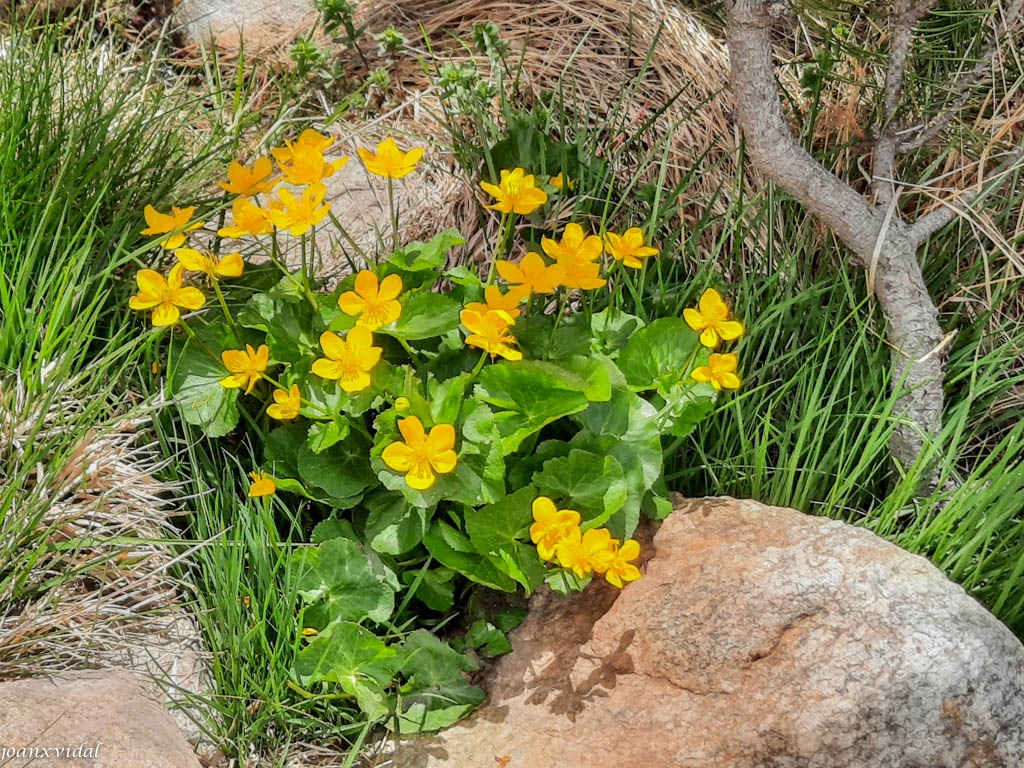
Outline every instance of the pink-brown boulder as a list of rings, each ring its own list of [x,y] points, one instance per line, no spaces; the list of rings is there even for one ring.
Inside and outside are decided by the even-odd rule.
[[[512,636],[514,650],[496,665],[489,683],[490,702],[464,723],[434,737],[419,737],[399,746],[392,763],[403,768],[621,768],[628,765],[649,768],[991,768],[1024,766],[1024,648],[1008,629],[922,557],[912,555],[860,528],[750,501],[709,499],[687,502],[660,526],[644,576],[619,593],[598,582],[574,600],[538,592],[525,622]]]
[[[32,678],[0,683],[0,766],[7,768],[201,768],[199,760],[160,701],[160,695],[147,687],[131,672],[115,670],[98,670],[89,672]]]

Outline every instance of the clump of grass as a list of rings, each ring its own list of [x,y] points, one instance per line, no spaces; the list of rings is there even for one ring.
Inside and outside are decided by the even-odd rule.
[[[86,36],[69,36],[55,27],[8,29],[0,57],[0,315],[0,674],[8,675],[94,664],[119,652],[126,636],[143,634],[151,615],[173,604],[177,590],[169,568],[168,487],[152,477],[161,461],[140,437],[146,423],[139,399],[127,391],[133,378],[153,376],[138,365],[149,343],[124,320],[122,271],[134,261],[144,204],[165,205],[177,184],[200,184],[211,155],[217,151],[218,136],[192,129],[200,115],[195,96],[161,81],[156,60]]]
[[[188,577],[194,588],[194,608],[211,655],[210,671],[215,683],[214,693],[203,701],[218,714],[218,738],[225,751],[242,759],[261,759],[277,766],[312,742],[350,756],[344,765],[349,767],[359,754],[359,746],[367,738],[368,726],[356,710],[330,694],[311,696],[293,684],[291,677],[292,662],[305,643],[298,622],[298,581],[302,574],[293,555],[310,537],[300,524],[299,512],[277,498],[247,500],[244,467],[252,452],[245,444],[237,446],[230,455],[204,444],[192,431],[167,417],[157,426],[167,452],[180,458],[169,470],[183,479],[189,498],[189,523],[180,547],[190,550]]]

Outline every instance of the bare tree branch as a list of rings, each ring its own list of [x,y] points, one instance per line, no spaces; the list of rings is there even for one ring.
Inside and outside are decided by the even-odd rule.
[[[917,23],[938,0],[922,0],[916,3],[912,0],[895,0],[891,20],[889,36],[890,40],[889,57],[883,89],[883,110],[881,119],[874,132],[877,137],[874,151],[872,188],[878,203],[887,207],[892,201],[894,194],[895,162],[898,144],[896,116],[905,79],[907,64]]]
[[[730,0],[728,7],[729,25],[727,34],[738,118],[749,154],[755,165],[830,227],[872,273],[874,291],[889,323],[888,334],[893,351],[893,386],[901,393],[896,408],[901,421],[889,445],[896,459],[905,466],[915,462],[926,442],[936,437],[941,425],[944,368],[943,335],[937,320],[938,313],[924,283],[909,230],[893,205],[873,206],[855,190],[818,164],[796,141],[782,113],[773,70],[771,34],[773,22],[787,12],[787,0]],[[927,1],[917,6],[907,5],[910,20]],[[902,74],[893,74],[893,86]],[[899,66],[905,67],[906,51]]]
[[[727,36],[732,66],[738,117],[748,151],[759,167],[788,192],[805,204],[811,212],[822,219],[846,243],[871,244],[864,248],[853,248],[866,264],[878,230],[872,206],[857,192],[821,166],[795,140],[783,115],[776,87],[771,52],[771,26],[788,8],[788,0],[735,0],[729,11],[730,22]]]
[[[951,90],[952,103],[945,106],[942,111],[929,122],[913,130],[914,138],[900,140],[896,148],[897,153],[905,153],[918,150],[944,131],[971,99],[972,89],[988,79],[995,54],[1005,45],[1006,38],[1012,35],[1015,29],[1024,19],[1024,0],[1013,0],[1006,10],[995,23],[988,42],[977,58],[974,66],[967,72],[956,79],[957,85]]]

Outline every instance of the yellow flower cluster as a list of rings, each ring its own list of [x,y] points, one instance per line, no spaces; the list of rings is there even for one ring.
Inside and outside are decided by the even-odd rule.
[[[608,281],[600,275],[600,256],[606,252],[629,268],[642,267],[642,259],[659,253],[658,249],[644,245],[641,229],[633,228],[620,235],[608,232],[604,241],[596,235],[586,233],[580,224],[568,223],[559,241],[542,236],[541,249],[554,262],[549,264],[540,253],[529,252],[517,263],[502,258],[495,262],[496,271],[508,288],[504,294],[494,285],[485,286],[485,302],[469,302],[459,316],[467,331],[466,344],[484,350],[492,358],[498,356],[514,361],[522,359],[522,353],[513,347],[516,341],[510,330],[521,313],[519,305],[534,295],[549,295],[561,288],[587,291],[604,287]],[[534,177],[517,168],[511,171],[503,170],[500,185],[481,182],[481,187],[499,202],[486,207],[506,213],[531,213],[546,201],[546,193],[535,186]]]
[[[323,201],[327,190],[323,182],[343,167],[348,161],[347,156],[330,162],[324,155],[334,142],[333,138],[327,137],[312,129],[306,129],[295,142],[286,141],[284,146],[271,149],[271,157],[259,157],[250,168],[233,161],[228,168],[228,181],[217,183],[225,191],[238,196],[232,205],[233,222],[217,230],[220,236],[233,238],[270,234],[275,228],[287,231],[294,236],[301,236],[326,218],[331,206]],[[259,195],[268,195],[266,207],[259,207],[251,199]],[[283,183],[295,188],[302,188],[301,195],[279,184]],[[277,165],[278,176],[274,175],[274,160]],[[269,196],[276,188],[276,197]]]
[[[702,295],[696,308],[684,308],[684,319],[693,330],[700,332],[700,343],[711,349],[716,349],[721,341],[732,341],[738,339],[744,332],[742,323],[729,317],[730,311],[720,294],[714,289],[709,288]],[[691,374],[692,378],[698,382],[709,383],[717,390],[740,388],[740,380],[736,372],[738,362],[735,353],[711,353],[706,366],[697,367]]]
[[[559,510],[549,497],[540,496],[532,503],[533,523],[530,528],[531,539],[537,547],[539,556],[546,561],[557,561],[560,566],[583,578],[592,573],[602,574],[608,582],[620,589],[624,583],[641,578],[640,571],[632,562],[640,556],[639,543],[632,538],[621,544],[617,539],[613,539],[608,529],[600,528],[581,531],[579,513],[569,509]]]

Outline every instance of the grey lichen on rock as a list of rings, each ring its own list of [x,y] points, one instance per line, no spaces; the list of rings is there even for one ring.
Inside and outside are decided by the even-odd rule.
[[[1009,630],[923,558],[908,553],[863,529],[749,501],[706,499],[684,503],[659,529],[644,576],[617,595],[597,582],[576,600],[538,593],[526,623],[512,635],[514,652],[497,663],[489,683],[490,702],[469,720],[435,737],[414,740],[400,747],[393,760],[404,768],[475,768],[509,756],[509,766],[616,768],[626,763],[650,768],[863,767],[1024,766],[1024,648]]]

